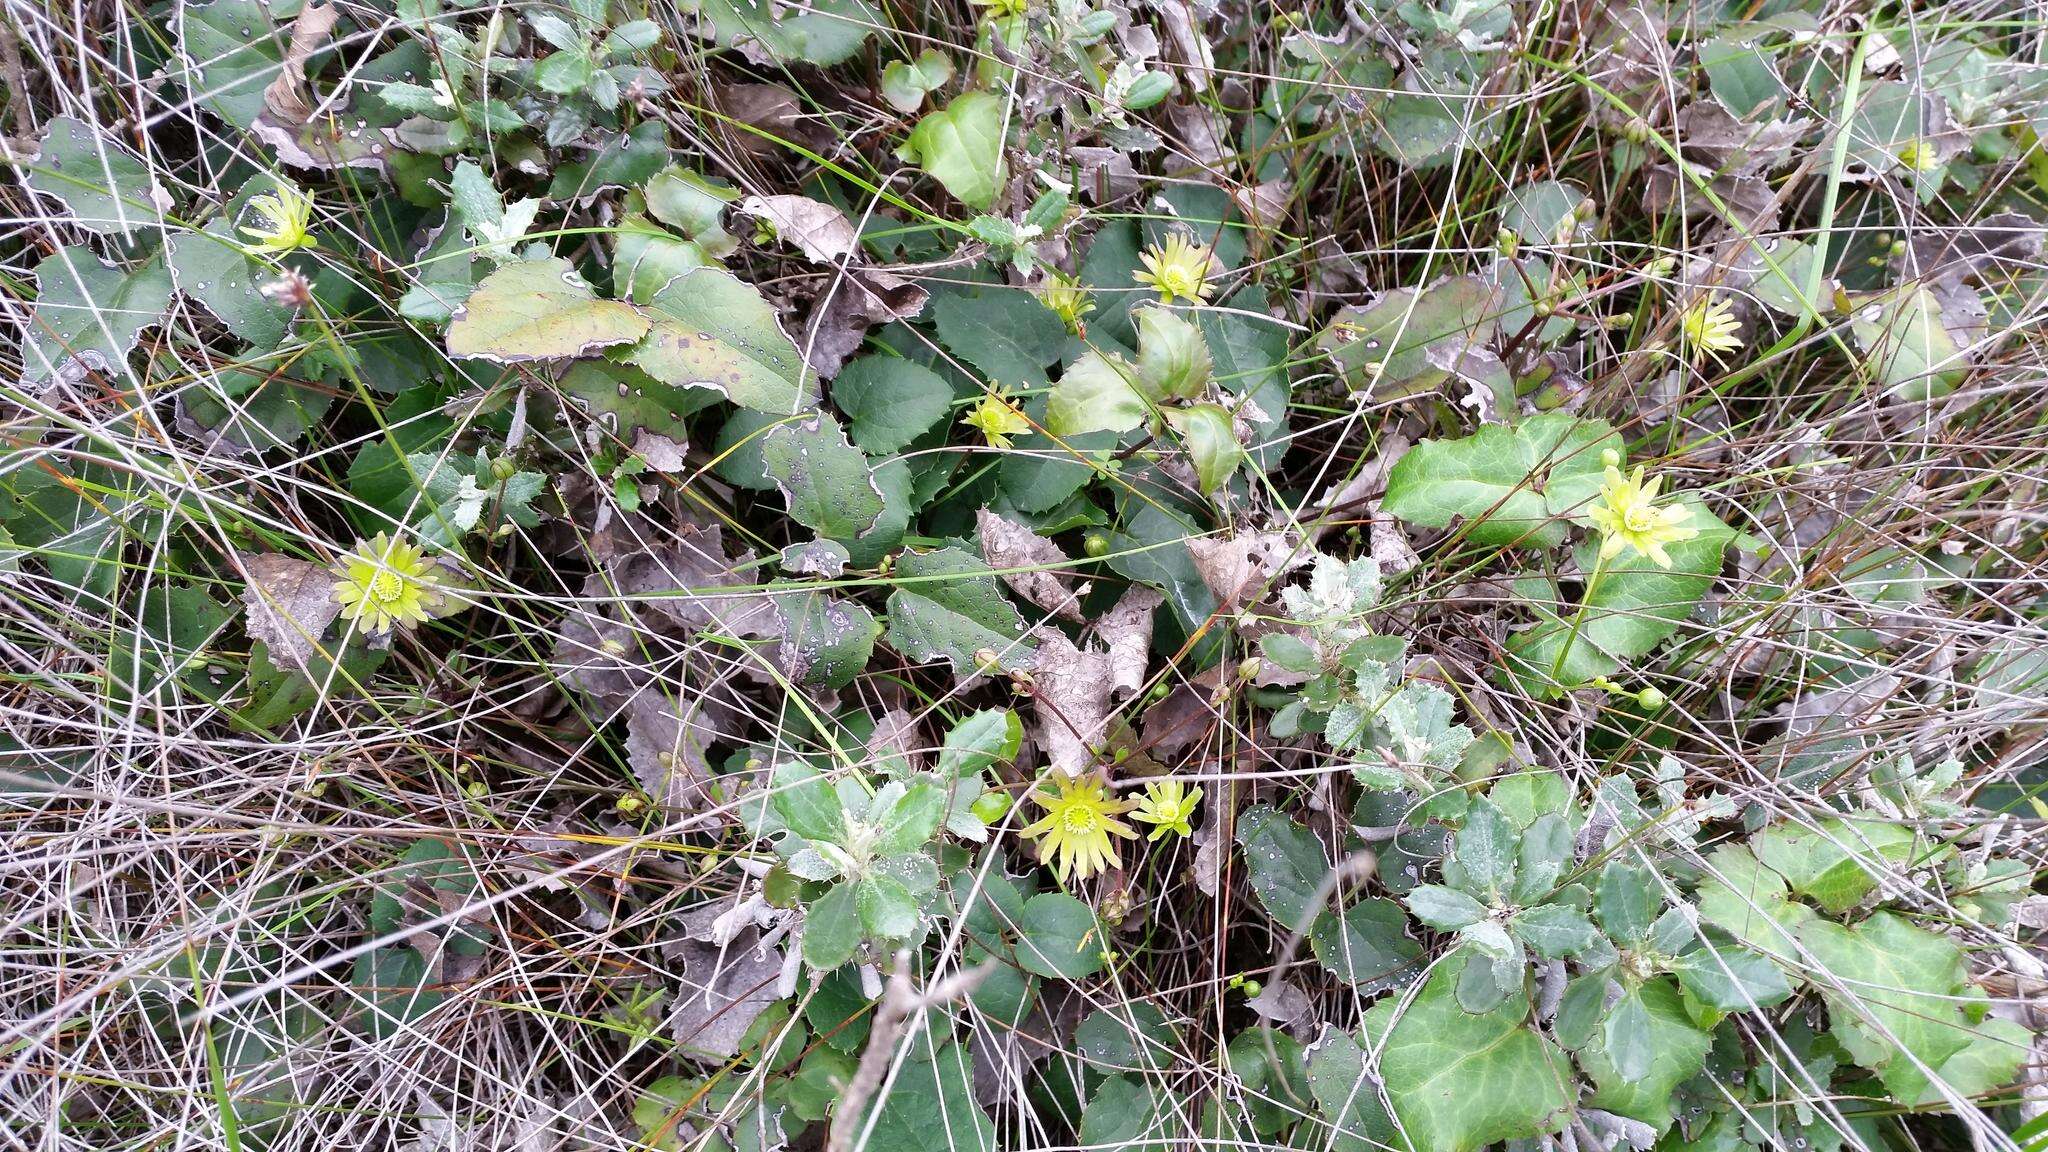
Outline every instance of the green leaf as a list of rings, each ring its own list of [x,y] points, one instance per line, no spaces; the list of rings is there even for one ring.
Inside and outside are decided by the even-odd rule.
[[[1308,1130],[1315,1147],[1327,1148],[1329,1152],[1378,1152],[1399,1147],[1399,1136],[1381,1098],[1382,1085],[1367,1065],[1365,1048],[1352,1034],[1332,1031],[1316,1046],[1309,1059],[1306,1075],[1309,1092],[1322,1122],[1331,1129],[1326,1136],[1320,1129]]]
[[[1136,387],[1133,369],[1122,360],[1091,351],[1067,368],[1052,392],[1048,403],[1046,429],[1051,435],[1061,438],[1099,431],[1124,432],[1142,425],[1153,409]]]
[[[1386,899],[1368,898],[1357,901],[1341,913],[1323,912],[1311,926],[1310,941],[1315,958],[1341,979],[1368,994],[1390,988],[1415,965],[1421,954],[1420,944],[1406,934],[1406,916],[1400,905]]]
[[[1100,970],[1107,942],[1087,904],[1064,893],[1041,893],[1026,901],[1016,924],[1019,936],[1016,952],[1017,963],[1027,971],[1048,978],[1079,979]]]
[[[1139,340],[1139,352],[1135,367],[1134,382],[1141,393],[1155,404],[1165,398],[1192,399],[1204,392],[1213,374],[1213,360],[1201,328],[1163,306],[1153,305],[1135,311]]]
[[[1700,535],[1665,547],[1673,566],[1665,570],[1648,557],[1627,550],[1605,563],[1600,579],[1580,606],[1577,640],[1571,639],[1572,622],[1553,615],[1537,626],[1509,637],[1507,667],[1532,690],[1553,694],[1585,682],[1584,668],[1604,665],[1608,670],[1651,651],[1679,630],[1719,576],[1727,546],[1740,542],[1738,534],[1687,493],[1678,501],[1688,507]],[[1588,540],[1579,549],[1584,571],[1590,572],[1596,560],[1598,541]]]
[[[1367,1015],[1367,1033],[1384,1038],[1379,1067],[1396,1118],[1415,1152],[1470,1152],[1496,1141],[1527,1138],[1561,1129],[1576,1096],[1565,1057],[1549,1042],[1523,1025],[1529,1004],[1515,995],[1491,1011],[1473,1015],[1459,1005],[1454,989],[1472,955],[1468,950],[1440,964],[1403,1012],[1397,997],[1384,1000]]]
[[[870,1152],[928,1152],[932,1149],[945,1149],[949,1152],[998,1152],[995,1126],[975,1100],[972,1088],[973,1062],[966,1048],[958,1043],[945,1043],[929,1061],[913,1059],[901,1066],[891,1086],[875,1095],[879,1113],[859,1120],[841,1119],[868,1136],[859,1146]],[[915,1045],[913,1051],[922,1051],[929,1041]]]
[[[1007,709],[984,709],[967,717],[949,731],[938,754],[937,765],[940,775],[948,777],[965,776],[980,772],[998,763],[1014,760],[1021,748],[1023,735],[1022,722],[1015,712]]]
[[[558,167],[548,188],[547,199],[556,201],[584,199],[611,187],[630,187],[644,184],[669,164],[671,158],[665,122],[656,117],[641,122],[629,132],[610,134],[599,149],[585,158]]]
[[[993,571],[979,559],[959,549],[950,547],[928,552],[905,551],[894,568],[896,584],[887,599],[889,644],[914,661],[944,658],[961,674],[975,669],[977,651],[993,650],[1003,668],[1027,668],[1034,645],[1025,637],[1025,623],[999,589]]]
[[[447,348],[452,356],[481,358],[501,363],[574,358],[609,346],[638,340],[649,331],[650,320],[630,304],[600,299],[566,259],[549,258],[505,264],[485,278],[457,311],[446,333]]]
[[[1958,338],[1972,323],[1981,331],[1981,304],[1973,323],[1965,310],[1952,308],[1958,300],[1975,300],[1975,290],[1958,284],[1950,287],[1948,301],[1928,287],[1906,286],[1876,301],[1857,306],[1850,316],[1850,331],[1864,358],[1864,367],[1897,399],[1920,402],[1949,394],[1966,379],[1970,366],[1962,351],[1969,338]]]
[[[446,997],[446,993],[430,984],[430,971],[422,954],[411,946],[399,945],[378,948],[357,957],[350,983],[366,1014],[360,1025],[376,1041],[394,1037],[433,1010]]]
[[[698,15],[697,34],[738,49],[754,63],[769,65],[803,62],[823,66],[838,64],[854,56],[877,28],[889,28],[887,20],[864,0],[814,0],[800,8],[782,9],[769,0],[685,0],[681,10]]]
[[[788,417],[818,406],[818,382],[804,365],[796,348],[757,289],[720,268],[702,267],[685,271],[656,293],[649,304],[654,323],[643,340],[623,357],[661,381],[680,388],[710,388],[743,407],[769,415]]]
[[[166,68],[198,103],[237,129],[248,131],[265,111],[264,90],[278,78],[290,32],[275,25],[271,8],[255,0],[215,0],[209,4],[187,6],[171,24],[178,34],[178,51]],[[315,75],[325,54],[324,50],[305,63]],[[297,8],[279,5],[278,16],[285,16]]]
[[[878,826],[874,852],[884,856],[895,856],[915,851],[928,843],[937,832],[946,810],[946,792],[929,780],[918,780],[906,787],[883,814]]]
[[[875,525],[883,510],[883,494],[862,451],[852,446],[831,414],[818,410],[807,419],[776,425],[762,438],[761,451],[766,471],[786,498],[790,517],[825,537],[843,541],[855,540]]]
[[[807,840],[837,843],[845,836],[845,818],[838,794],[826,775],[800,761],[776,765],[772,778],[772,806],[787,827]]]
[[[897,452],[941,420],[952,406],[953,390],[947,382],[931,370],[900,357],[870,354],[844,366],[832,382],[831,397],[836,407],[848,417],[851,440],[871,455]]]
[[[1578,1056],[1597,1087],[1589,1105],[1655,1125],[1660,1131],[1671,1125],[1671,1091],[1700,1071],[1712,1039],[1691,1022],[1676,986],[1666,977],[1658,977],[1627,990],[1608,1012],[1604,1045],[1589,1045]]]
[[[1416,886],[1404,898],[1411,913],[1426,925],[1439,931],[1452,932],[1478,922],[1487,915],[1487,906],[1466,892],[1443,885],[1426,884]]]
[[[1260,805],[1240,813],[1237,823],[1237,840],[1246,861],[1250,882],[1266,911],[1284,930],[1305,931],[1320,909],[1316,896],[1331,868],[1322,843],[1308,829],[1272,807]]]
[[[1245,459],[1244,447],[1237,434],[1230,414],[1218,405],[1205,403],[1166,411],[1167,421],[1180,436],[1194,469],[1200,489],[1205,496],[1211,494],[1232,476]]]
[[[798,683],[835,689],[846,687],[866,668],[881,627],[871,611],[859,602],[818,592],[777,596],[775,602],[781,622],[781,645],[776,656],[784,672]]]
[[[1673,964],[1673,971],[1684,990],[1699,1001],[1723,1012],[1739,1012],[1771,1007],[1789,998],[1794,991],[1784,972],[1768,958],[1745,948],[1725,945],[1717,948],[1704,948],[1679,957]]]
[[[916,126],[898,155],[905,161],[916,164],[939,181],[958,200],[979,212],[989,209],[1007,179],[1003,155],[1003,100],[989,93],[976,91],[957,96],[945,109],[928,113]]]
[[[1078,1134],[1080,1146],[1117,1149],[1121,1152],[1166,1152],[1178,1146],[1184,1124],[1173,1101],[1151,1082],[1120,1075],[1104,1078],[1083,1112]]]
[[[1521,833],[1490,798],[1482,797],[1472,802],[1463,828],[1457,833],[1453,851],[1444,868],[1445,883],[1480,897],[1484,901],[1499,904],[1513,890],[1517,872]]]
[[[1563,520],[1597,495],[1603,476],[1602,452],[1623,450],[1622,440],[1606,423],[1553,412],[1533,416],[1513,426],[1485,425],[1472,435],[1456,440],[1424,440],[1404,454],[1390,473],[1383,508],[1404,520],[1435,528],[1449,527],[1454,518],[1465,518],[1468,538],[1486,547],[1525,544],[1553,546],[1564,541],[1566,526]]]
[[[1510,921],[1511,929],[1535,954],[1546,959],[1558,959],[1576,955],[1594,946],[1600,938],[1599,932],[1584,912],[1565,904],[1551,903],[1524,909]]]
[[[1645,941],[1664,904],[1664,896],[1655,883],[1655,875],[1648,869],[1613,860],[1601,872],[1597,896],[1597,909],[1602,927],[1618,942],[1625,944]]]
[[[903,884],[887,876],[873,875],[859,881],[856,886],[856,905],[863,928],[868,937],[885,940],[903,940],[915,933],[918,926],[918,907],[916,899]]]
[[[21,362],[24,383],[36,384],[56,378],[73,366],[105,373],[125,387],[128,357],[144,328],[157,324],[169,306],[173,283],[161,260],[154,258],[131,273],[103,263],[86,247],[64,247],[43,258],[35,267],[38,292],[33,315],[28,319]]]
[[[1695,895],[1702,920],[1724,930],[1755,949],[1787,963],[1796,962],[1798,954],[1794,934],[1817,917],[1811,908],[1790,901],[1788,887],[1781,875],[1759,863],[1746,846],[1725,844],[1708,856],[1706,872]]]
[[[48,122],[40,139],[36,158],[23,164],[27,187],[61,202],[73,224],[100,235],[125,235],[158,226],[174,201],[154,178],[148,165],[114,134],[97,131],[93,125],[68,116],[57,116]]]
[[[1028,291],[997,285],[978,285],[966,291],[950,291],[934,296],[930,311],[940,339],[953,354],[981,372],[986,382],[1009,388],[1033,389],[1047,383],[1046,368],[1059,359],[1069,337],[1061,320]]]
[[[1451,377],[1450,365],[1490,337],[1497,308],[1493,287],[1477,276],[1458,276],[1423,289],[1405,288],[1389,291],[1368,306],[1342,308],[1317,339],[1317,346],[1329,355],[1353,391],[1369,391],[1378,399],[1393,399],[1433,388]]]
[[[862,924],[856,905],[856,885],[850,881],[835,885],[808,907],[805,914],[802,947],[805,962],[815,971],[823,972],[835,969],[851,960],[862,939]]]
[[[178,291],[201,304],[238,337],[263,350],[276,347],[289,329],[293,310],[274,303],[262,294],[261,285],[274,277],[266,268],[244,255],[225,220],[215,220],[202,231],[177,233],[167,243],[169,268]]]
[[[643,429],[686,444],[689,433],[687,417],[717,402],[716,396],[704,391],[670,386],[629,365],[599,360],[584,360],[571,365],[555,384],[559,393],[596,419],[606,432],[628,446],[638,443],[638,432]],[[773,486],[759,467],[754,476],[763,486]]]
[[[922,106],[925,96],[949,83],[955,74],[955,66],[948,56],[934,49],[927,48],[920,53],[915,61],[892,61],[884,67],[880,90],[885,100],[898,111],[907,114],[914,113]]]
[[[1782,822],[1753,835],[1749,843],[1757,859],[1783,877],[1793,891],[1808,897],[1826,911],[1839,915],[1861,902],[1875,886],[1886,865],[1906,862],[1913,854],[1915,835],[1905,827],[1877,820],[1825,818],[1810,826]]]
[[[1918,1101],[1930,1084],[1915,1062],[1936,1069],[1971,1045],[1974,1035],[1961,996],[1968,988],[1963,955],[1953,940],[1914,926],[1895,914],[1880,912],[1858,925],[1846,926],[1815,918],[1801,925],[1796,935],[1827,975],[1813,979],[1827,1000],[1835,1034],[1859,1065],[1877,1072],[1894,1099],[1908,1103]]]

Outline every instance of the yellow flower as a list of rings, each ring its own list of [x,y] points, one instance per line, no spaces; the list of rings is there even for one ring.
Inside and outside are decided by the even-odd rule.
[[[1588,510],[1588,517],[1603,536],[1600,558],[1604,561],[1613,558],[1626,548],[1648,557],[1664,569],[1672,566],[1664,545],[1694,538],[1699,530],[1689,523],[1692,509],[1686,505],[1657,506],[1656,500],[1662,476],[1645,482],[1641,465],[1625,478],[1616,466],[1608,465],[1600,497]]]
[[[1184,837],[1192,835],[1190,820],[1203,794],[1200,788],[1190,788],[1176,779],[1150,783],[1132,815],[1133,819],[1156,826],[1145,839],[1155,841],[1171,832]]]
[[[263,226],[239,225],[239,230],[254,241],[241,244],[242,251],[251,256],[281,254],[312,246],[314,242],[309,233],[312,208],[311,199],[289,184],[279,182],[276,193],[252,197],[246,207],[265,222]]]
[[[1213,289],[1207,282],[1210,263],[1209,250],[1194,245],[1182,235],[1176,233],[1170,236],[1163,247],[1148,247],[1139,257],[1146,270],[1134,273],[1134,280],[1159,290],[1162,303],[1169,303],[1177,298],[1196,303],[1204,302]]]
[[[1917,137],[1901,145],[1896,154],[1902,164],[1916,173],[1926,174],[1940,168],[1943,162],[1936,149],[1930,142]]]
[[[1681,333],[1686,344],[1697,353],[1704,352],[1720,358],[1722,353],[1741,348],[1740,327],[1732,306],[1717,293],[1707,293],[1694,302],[1681,316]]]
[[[1039,297],[1042,304],[1061,318],[1070,333],[1077,336],[1084,335],[1084,316],[1095,311],[1090,291],[1073,278],[1053,272],[1040,290]]]
[[[1012,437],[1026,433],[1031,429],[1030,422],[1004,391],[991,391],[962,418],[961,423],[980,432],[991,447],[1008,449],[1012,444]]]
[[[408,629],[427,619],[430,611],[440,606],[438,566],[416,546],[392,540],[383,532],[366,542],[360,542],[354,554],[344,558],[334,571],[339,580],[334,593],[343,606],[340,614],[344,620],[358,622],[371,635],[388,632],[394,624]]]
[[[988,10],[989,17],[993,20],[1002,20],[1024,15],[1029,9],[1029,0],[970,0],[971,3]]]
[[[1097,778],[1070,779],[1062,777],[1056,781],[1057,792],[1041,788],[1030,794],[1047,815],[1022,830],[1025,837],[1038,840],[1040,859],[1049,861],[1062,884],[1071,876],[1081,879],[1121,865],[1112,836],[1136,840],[1137,832],[1117,818],[1132,807],[1132,802],[1113,799],[1102,782]]]

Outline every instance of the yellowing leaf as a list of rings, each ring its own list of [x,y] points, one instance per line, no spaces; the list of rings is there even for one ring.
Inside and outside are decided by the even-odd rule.
[[[567,260],[553,257],[504,265],[485,279],[456,312],[446,335],[450,355],[486,359],[501,363],[574,358],[606,347],[640,339],[650,328],[649,319],[631,304],[600,299]]]

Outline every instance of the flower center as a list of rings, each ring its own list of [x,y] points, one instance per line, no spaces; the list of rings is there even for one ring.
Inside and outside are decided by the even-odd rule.
[[[1069,835],[1088,835],[1097,831],[1100,826],[1099,814],[1092,808],[1076,804],[1068,806],[1062,814],[1061,819],[1062,828]]]
[[[388,604],[398,601],[404,593],[404,579],[397,573],[387,568],[381,570],[370,580],[366,590],[367,598],[380,604]]]
[[[1657,526],[1658,519],[1653,508],[1647,504],[1637,503],[1630,505],[1623,510],[1621,518],[1624,528],[1631,533],[1642,533],[1649,532]]]

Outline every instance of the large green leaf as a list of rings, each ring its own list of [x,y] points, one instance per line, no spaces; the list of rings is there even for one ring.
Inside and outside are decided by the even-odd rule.
[[[1304,932],[1320,909],[1315,896],[1330,871],[1329,859],[1322,843],[1308,829],[1272,807],[1262,805],[1245,810],[1237,819],[1237,839],[1244,856],[1252,887],[1268,914],[1285,929]]]
[[[1589,1105],[1655,1125],[1661,1132],[1672,1122],[1671,1095],[1675,1088],[1699,1071],[1712,1041],[1692,1022],[1676,986],[1669,978],[1660,977],[1631,988],[1609,1009],[1610,1043],[1588,1045],[1578,1055],[1597,1088]],[[1627,1043],[1636,1066],[1622,1068],[1623,1060],[1614,1054],[1612,1036],[1623,1029],[1628,1033]]]
[[[168,241],[169,264],[178,291],[200,303],[238,337],[261,349],[275,348],[288,329],[292,316],[291,310],[263,296],[261,285],[274,277],[269,271],[243,253],[226,220],[215,220],[202,231],[179,233]]]
[[[501,363],[574,358],[610,346],[638,340],[649,331],[650,321],[634,305],[601,299],[566,259],[548,257],[503,265],[484,279],[456,312],[445,337],[452,356],[481,358]]]
[[[962,674],[977,668],[976,652],[993,651],[1003,668],[1027,668],[1034,647],[1025,636],[1025,624],[1013,606],[1003,597],[992,570],[981,560],[957,548],[948,547],[929,552],[905,551],[894,569],[895,586],[888,599],[888,643],[913,660],[947,659]]]
[[[1387,989],[1409,972],[1421,954],[1421,945],[1407,934],[1407,917],[1401,906],[1387,899],[1363,898],[1339,913],[1330,911],[1320,913],[1311,926],[1310,941],[1314,956],[1340,979],[1369,994]]]
[[[36,158],[23,164],[27,187],[60,201],[74,224],[101,235],[123,235],[157,227],[174,201],[152,175],[149,166],[113,134],[96,130],[90,123],[60,115],[46,125]]]
[[[1469,954],[1461,952],[1440,965],[1404,1009],[1398,997],[1387,997],[1366,1016],[1368,1039],[1384,1038],[1378,1066],[1399,1127],[1415,1152],[1469,1152],[1496,1141],[1528,1138],[1561,1129],[1576,1097],[1567,1059],[1548,1041],[1524,1024],[1529,1003],[1515,994],[1491,1011],[1473,1015],[1459,1005],[1455,989]]]
[[[1005,109],[1003,100],[985,91],[963,93],[942,109],[923,116],[899,153],[900,157],[919,166],[936,178],[956,199],[977,210],[988,210],[1003,186],[1006,174],[1003,159],[1003,124]]]
[[[1027,900],[1016,922],[1019,939],[1015,950],[1017,963],[1028,972],[1050,978],[1077,979],[1101,970],[1105,946],[1101,929],[1088,905],[1065,893],[1042,893]]]
[[[836,689],[846,687],[866,666],[881,628],[870,610],[855,600],[831,596],[820,591],[775,597],[782,628],[778,660],[785,673],[798,683]]]
[[[796,62],[827,66],[842,62],[855,54],[876,28],[888,25],[865,0],[817,0],[795,8],[786,8],[769,0],[685,0],[681,10],[698,15],[697,32],[724,46],[736,48],[756,62],[772,66]]]
[[[1494,288],[1478,276],[1460,276],[1420,289],[1394,289],[1367,306],[1342,308],[1318,337],[1317,344],[1328,354],[1353,390],[1370,391],[1378,399],[1391,399],[1432,388],[1450,378],[1452,365],[1490,336],[1498,309]]]
[[[789,416],[814,408],[819,402],[818,385],[768,303],[753,286],[720,268],[702,267],[685,271],[654,295],[649,308],[655,322],[643,341],[625,354],[625,359],[664,383],[679,387],[712,389],[745,408],[770,415]]]
[[[104,263],[86,247],[64,247],[41,260],[35,267],[38,292],[33,313],[29,319],[21,361],[23,380],[32,384],[55,378],[73,364],[122,380],[125,376],[128,357],[143,329],[159,322],[170,303],[173,283],[161,260],[154,258],[137,270],[127,272]]]
[[[1586,682],[1588,671],[1609,671],[1648,653],[1679,630],[1720,575],[1726,548],[1742,538],[1688,493],[1675,502],[1689,508],[1698,536],[1665,546],[1672,567],[1662,568],[1649,557],[1627,550],[1600,565],[1602,573],[1580,605],[1574,620],[1539,609],[1541,624],[1510,637],[1506,665],[1530,690],[1554,694]],[[1597,561],[1598,540],[1587,540],[1578,551],[1582,570],[1591,572]]]
[[[893,1084],[877,1093],[879,1114],[872,1113],[859,1120],[844,1116],[835,1122],[866,1126],[867,1140],[855,1144],[871,1152],[928,1152],[932,1149],[945,1149],[949,1152],[996,1152],[998,1147],[994,1124],[976,1102],[972,1089],[973,1062],[966,1048],[958,1043],[944,1043],[926,1060],[916,1055],[898,1071]],[[936,1040],[917,1039],[913,1051],[918,1053]]]
[[[1877,1072],[1894,1099],[1910,1104],[1920,1102],[1931,1084],[1919,1065],[1939,1069],[1978,1040],[1979,1034],[1966,1010],[1968,986],[1962,951],[1948,938],[1912,925],[1898,915],[1882,911],[1857,925],[1845,926],[1816,918],[1799,927],[1798,938],[1828,976],[1815,978],[1828,1003],[1835,1034],[1858,1064]],[[1979,1082],[1994,1070],[1979,1066],[1966,1069]]]
[[[906,359],[888,355],[867,355],[844,366],[832,382],[831,395],[834,405],[848,417],[850,438],[865,452],[880,454],[897,452],[941,420],[950,408],[954,392],[947,382],[931,370]]]
[[[1747,846],[1725,844],[1708,856],[1706,874],[1696,893],[1701,920],[1720,928],[1759,951],[1789,963],[1797,957],[1796,932],[1817,917],[1812,909],[1789,900],[1789,889],[1783,877],[1758,861]]]
[[[819,410],[806,419],[776,425],[762,438],[761,451],[766,471],[785,495],[791,517],[828,538],[849,542],[871,529],[882,514],[884,499],[865,455],[847,441],[845,434],[831,414]]]
[[[1562,413],[1543,413],[1510,426],[1486,425],[1470,436],[1455,440],[1424,440],[1404,454],[1390,473],[1383,509],[1409,522],[1442,529],[1462,516],[1469,539],[1487,546],[1530,544],[1550,546],[1564,541],[1567,517],[1582,508],[1599,490],[1604,472],[1603,451],[1622,452],[1622,441],[1604,421],[1584,420]]]
[[[1982,312],[1973,289],[1957,284],[1946,289],[1946,297],[1927,287],[1911,285],[1856,308],[1850,315],[1850,329],[1868,371],[1897,399],[1919,401],[1941,397],[1953,391],[1966,378],[1970,365],[1963,354],[1969,329],[1982,327]],[[1977,304],[1974,318],[1970,309],[1957,304]]]
[[[1027,389],[1042,387],[1047,381],[1046,368],[1059,359],[1069,337],[1060,319],[1027,291],[1001,285],[977,285],[969,289],[941,293],[934,297],[930,312],[939,335],[951,354],[980,371],[986,382],[1006,388]]]
[[[1122,360],[1092,350],[1067,368],[1051,394],[1047,410],[1046,430],[1053,436],[1064,438],[1098,431],[1123,432],[1143,425],[1152,408],[1136,386],[1133,368]]]
[[[1872,890],[1888,864],[1899,864],[1911,858],[1914,842],[1913,832],[1899,825],[1876,820],[1847,820],[1827,818],[1808,826],[1784,822],[1765,829],[1750,840],[1755,857],[1783,877],[1792,890],[1811,899],[1827,912],[1840,914],[1855,906]]]

